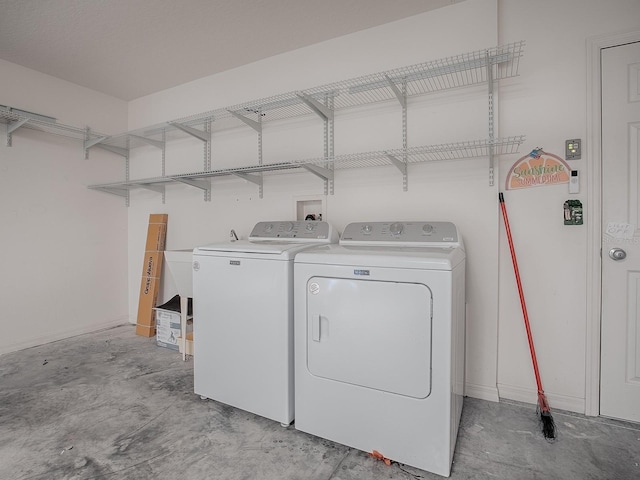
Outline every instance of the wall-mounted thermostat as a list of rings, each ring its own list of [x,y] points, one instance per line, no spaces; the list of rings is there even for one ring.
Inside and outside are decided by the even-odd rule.
[[[571,139],[565,141],[565,160],[572,160],[581,159],[581,139]]]

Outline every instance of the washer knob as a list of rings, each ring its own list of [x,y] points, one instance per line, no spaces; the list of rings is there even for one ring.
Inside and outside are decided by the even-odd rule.
[[[272,231],[273,227],[273,224],[267,224],[265,227],[265,231],[268,232]]]
[[[369,224],[365,224],[362,228],[362,232],[366,234],[370,234],[372,231],[372,226]]]
[[[390,232],[395,235],[398,235],[402,233],[404,227],[402,223],[394,223],[390,225]]]
[[[284,230],[288,232],[290,232],[292,231],[294,227],[293,223],[290,222],[286,222],[283,226]]]
[[[422,229],[424,233],[429,234],[430,234],[433,232],[434,228],[431,224],[425,224]]]
[[[312,223],[307,223],[306,226],[306,230],[309,231],[313,231],[315,229],[315,225]]]

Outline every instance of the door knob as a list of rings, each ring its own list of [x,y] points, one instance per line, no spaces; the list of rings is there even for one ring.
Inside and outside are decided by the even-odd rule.
[[[620,248],[612,248],[609,252],[609,254],[610,258],[617,261],[625,259],[627,255],[626,254],[625,250],[624,250]]]

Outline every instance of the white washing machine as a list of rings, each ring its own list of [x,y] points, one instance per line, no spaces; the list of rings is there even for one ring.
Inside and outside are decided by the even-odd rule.
[[[321,246],[297,255],[294,264],[295,329],[295,426],[299,430],[368,452],[376,450],[389,459],[449,477],[463,403],[465,316],[465,253],[462,240],[455,225],[447,222],[377,222],[348,224],[338,245]]]
[[[229,242],[199,247],[193,250],[194,376],[194,389],[197,394],[288,425],[294,419],[293,358],[293,260],[297,253],[318,244],[336,242],[339,236],[328,222],[260,222],[253,228],[248,241]]]

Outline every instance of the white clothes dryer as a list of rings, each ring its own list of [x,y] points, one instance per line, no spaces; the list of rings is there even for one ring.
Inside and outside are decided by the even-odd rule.
[[[294,420],[293,355],[293,261],[297,253],[318,244],[338,242],[338,233],[326,222],[259,222],[253,229],[247,241],[228,242],[199,247],[193,250],[194,389],[197,394],[288,425]]]
[[[454,224],[446,222],[377,222],[348,224],[338,245],[322,246],[297,254],[294,267],[295,327],[295,401],[297,429],[368,452],[376,450],[389,459],[445,476],[449,476],[463,404],[465,316],[465,251],[459,231]]]

